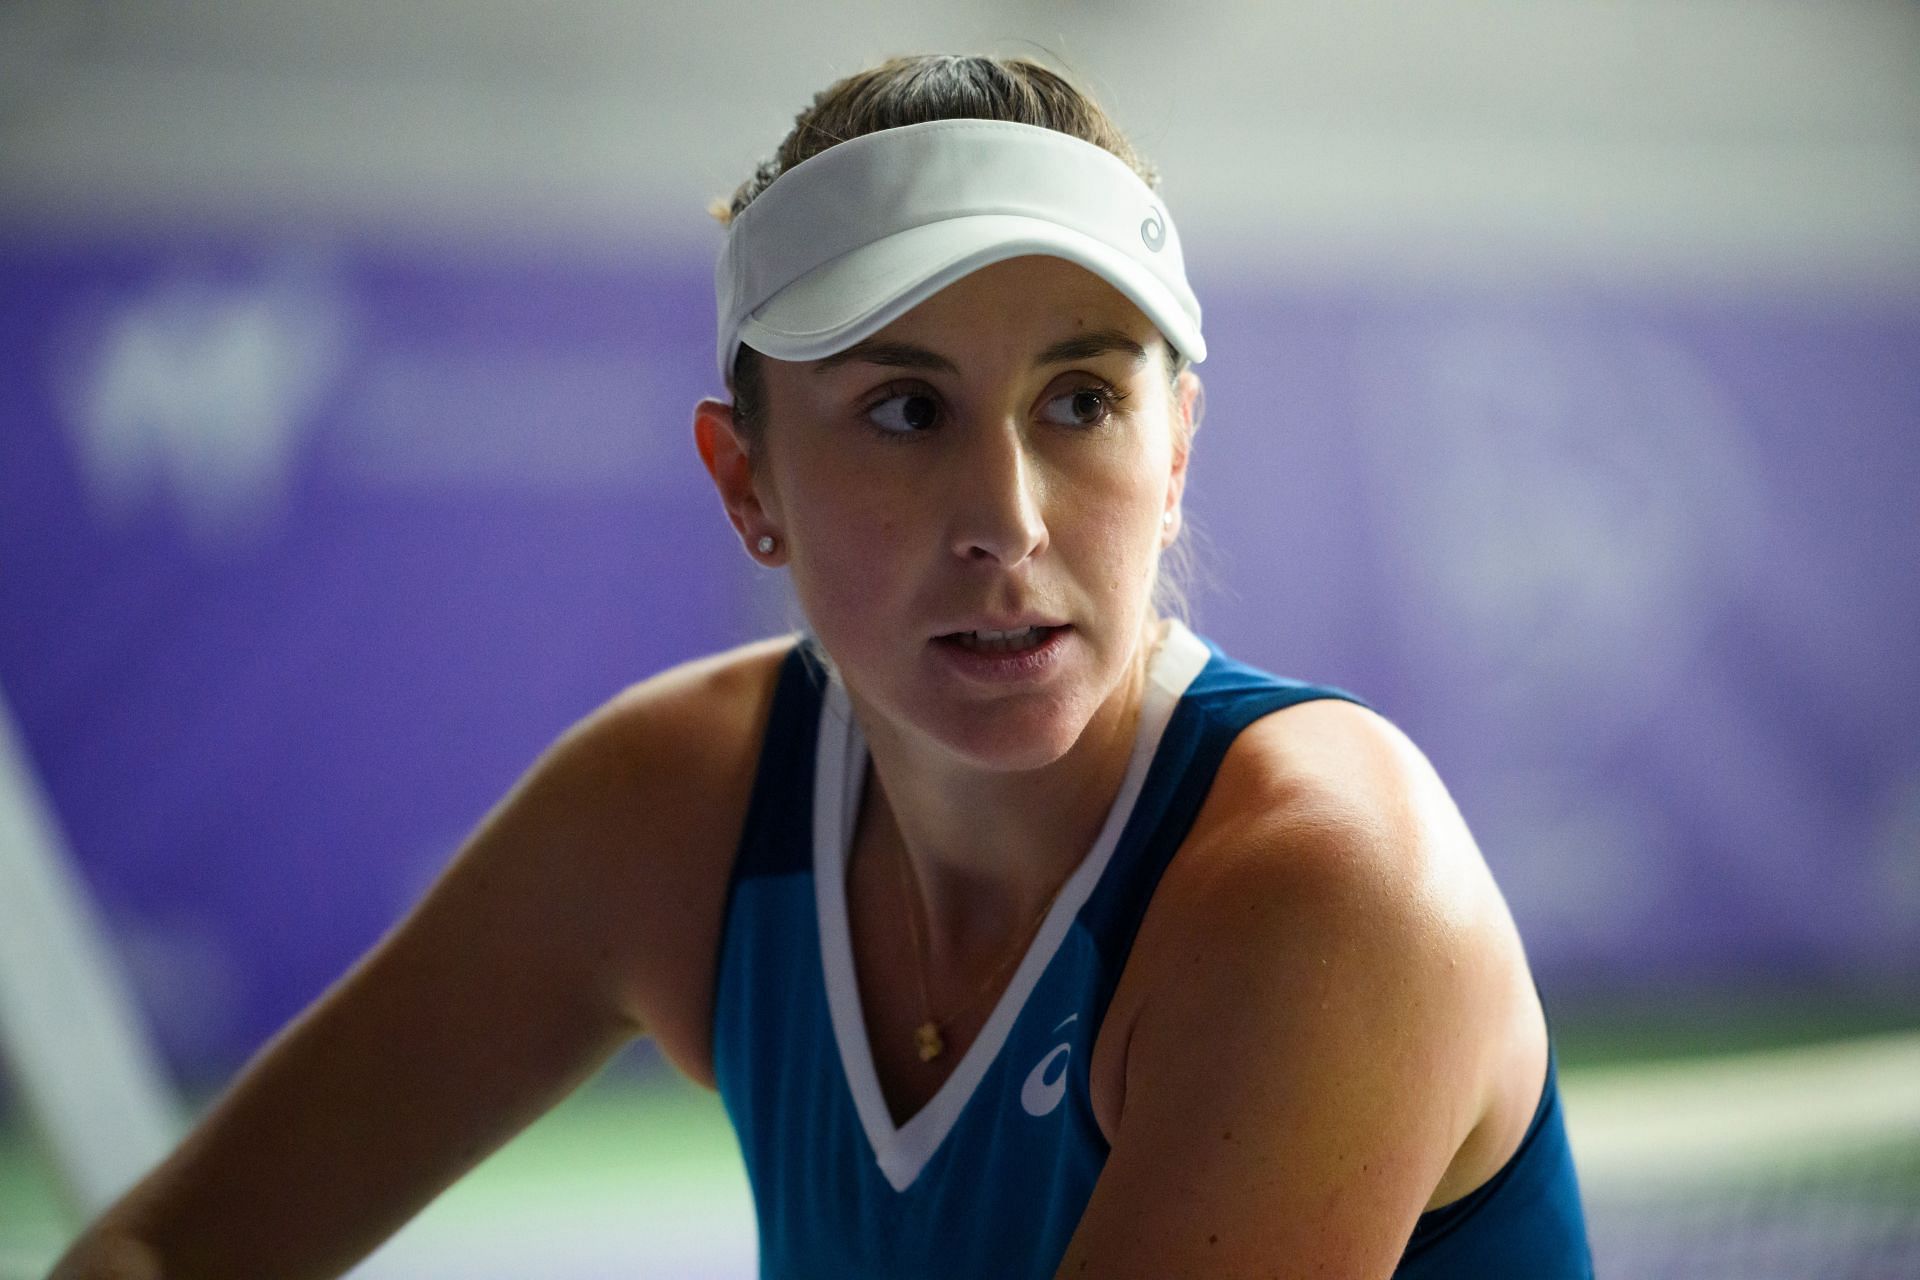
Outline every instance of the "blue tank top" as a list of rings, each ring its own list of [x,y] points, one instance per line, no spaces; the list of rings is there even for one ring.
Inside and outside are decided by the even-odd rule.
[[[936,1095],[903,1125],[895,1126],[873,1069],[853,966],[844,892],[845,863],[866,770],[865,748],[841,687],[804,643],[783,662],[727,900],[715,995],[713,1047],[717,1084],[741,1147],[756,1206],[762,1277],[876,1280],[1051,1278],[1088,1202],[1109,1150],[1091,1107],[1087,1073],[1092,1046],[1155,886],[1192,824],[1230,743],[1251,721],[1298,702],[1350,694],[1270,676],[1229,659],[1176,622],[1153,660],[1131,760],[1106,824],[1086,858],[1061,889],[1000,1001]],[[1395,1278],[1473,1277],[1477,1280],[1589,1280],[1592,1266],[1551,1056],[1539,1106],[1519,1150],[1489,1182],[1461,1200],[1420,1216]]]

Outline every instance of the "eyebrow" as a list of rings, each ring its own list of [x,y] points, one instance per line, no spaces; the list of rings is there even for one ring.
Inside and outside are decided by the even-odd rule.
[[[849,363],[858,362],[892,367],[934,369],[957,374],[958,370],[952,361],[932,350],[909,343],[868,339],[819,360],[812,367],[817,376]]]
[[[858,362],[889,367],[931,369],[957,374],[959,369],[950,359],[933,350],[910,343],[869,339],[816,361],[812,369],[817,376],[850,363]],[[1036,367],[1094,358],[1116,351],[1127,354],[1136,365],[1146,359],[1146,350],[1138,341],[1118,330],[1098,330],[1058,342],[1042,350],[1033,362]]]
[[[1119,330],[1100,330],[1077,336],[1052,345],[1041,352],[1034,362],[1038,366],[1095,358],[1116,351],[1126,353],[1136,365],[1146,359],[1146,349],[1137,341]]]

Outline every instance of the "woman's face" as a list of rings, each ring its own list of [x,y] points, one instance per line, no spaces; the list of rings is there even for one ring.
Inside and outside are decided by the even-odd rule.
[[[1143,657],[1157,554],[1176,532],[1194,378],[1170,382],[1165,342],[1141,311],[1099,277],[1064,260],[1027,256],[986,267],[958,281],[847,352],[815,362],[763,361],[767,410],[763,445],[751,468],[757,514],[779,538],[801,606],[863,713],[981,768],[1035,768],[1064,756],[1099,711],[1128,689]]]

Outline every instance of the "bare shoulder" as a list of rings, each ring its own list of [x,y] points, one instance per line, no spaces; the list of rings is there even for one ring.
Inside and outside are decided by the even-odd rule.
[[[1210,936],[1218,930],[1249,934],[1260,946],[1302,948],[1310,942],[1377,963],[1404,962],[1404,956],[1435,951],[1454,957],[1458,946],[1496,940],[1512,931],[1504,905],[1457,807],[1426,757],[1397,727],[1364,706],[1327,698],[1294,706],[1251,724],[1228,750],[1186,841],[1161,880],[1134,949],[1141,977],[1151,977],[1178,939]],[[1331,962],[1332,950],[1308,958]]]
[[[1435,938],[1491,911],[1505,919],[1497,890],[1458,808],[1428,758],[1397,726],[1369,708],[1331,697],[1298,705],[1256,721],[1236,740],[1224,759],[1188,842],[1196,852],[1169,881],[1174,894],[1204,886],[1214,875],[1231,872],[1252,877],[1301,906],[1317,902],[1331,908],[1346,902],[1392,913],[1388,919]]]
[[[1456,1199],[1495,1172],[1524,1132],[1544,1072],[1545,1034],[1522,949],[1503,900],[1457,808],[1427,758],[1399,729],[1371,710],[1338,699],[1297,705],[1253,723],[1229,749],[1190,833],[1155,891],[1095,1050],[1095,1105],[1117,1151],[1129,1144],[1149,1164],[1179,1154],[1221,1162],[1219,1147],[1267,1142],[1289,1154],[1282,1174],[1259,1151],[1237,1150],[1221,1164],[1308,1198],[1334,1196],[1368,1211],[1312,1223],[1274,1224],[1287,1243],[1387,1261],[1420,1211]],[[1218,1109],[1209,1149],[1196,1134],[1191,1092],[1211,1077],[1208,1095]],[[1190,1207],[1233,1218],[1234,1191],[1224,1188]],[[1121,1173],[1115,1177],[1116,1228],[1134,1211]]]
[[[1246,933],[1262,947],[1318,945],[1390,969],[1434,958],[1455,969],[1470,949],[1504,952],[1514,933],[1503,900],[1455,803],[1425,755],[1399,728],[1366,707],[1326,698],[1292,707],[1254,722],[1229,748],[1187,839],[1156,892],[1142,940],[1154,944],[1162,933],[1184,934],[1201,927]],[[1333,951],[1325,949],[1313,959],[1332,961]]]
[[[795,636],[787,635],[758,641],[682,663],[627,687],[608,701],[595,715],[582,722],[583,727],[629,726],[638,721],[663,722],[672,717],[705,716],[722,704],[748,708],[770,698],[778,669],[795,645]]]
[[[762,738],[781,664],[794,645],[791,636],[756,643],[678,666],[625,689],[562,737],[506,803],[516,822],[542,828],[586,863],[580,882],[593,888],[578,901],[590,933],[605,940],[616,996],[684,1073],[711,1084],[708,1013],[726,886],[751,790]]]

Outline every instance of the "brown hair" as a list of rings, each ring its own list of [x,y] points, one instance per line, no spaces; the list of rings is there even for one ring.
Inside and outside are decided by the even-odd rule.
[[[715,201],[710,211],[725,226],[783,173],[840,142],[882,130],[943,119],[992,119],[1049,128],[1101,147],[1124,161],[1151,187],[1158,188],[1158,172],[1133,148],[1110,116],[1086,94],[1059,73],[1027,58],[931,54],[893,58],[829,85],[796,118],[794,126],[770,159],[766,159],[728,201]],[[751,446],[760,443],[765,425],[765,407],[758,353],[743,344],[735,357],[730,381],[734,420]]]

